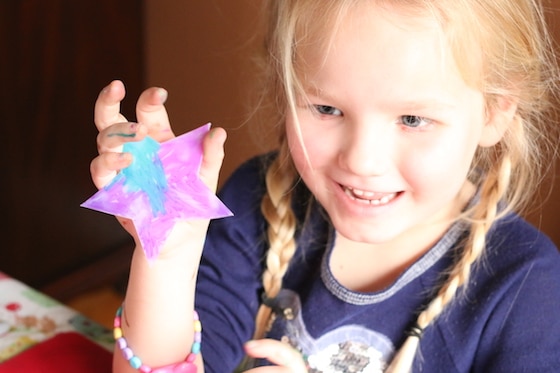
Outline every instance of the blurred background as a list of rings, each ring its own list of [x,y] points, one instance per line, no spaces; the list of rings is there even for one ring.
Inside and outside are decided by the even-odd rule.
[[[228,129],[226,157],[221,180],[225,179],[235,167],[252,155],[268,150],[270,144],[254,141],[255,128],[246,124],[250,108],[246,99],[253,79],[251,54],[258,41],[254,38],[258,16],[259,2],[254,0],[79,0],[1,0],[0,5],[0,118],[2,146],[0,161],[0,207],[3,214],[0,235],[0,270],[62,301],[75,305],[76,300],[99,289],[117,289],[117,299],[126,279],[132,246],[131,240],[111,216],[78,207],[96,191],[89,177],[89,163],[97,154],[95,140],[97,132],[93,123],[93,106],[99,91],[113,79],[123,79],[128,93],[121,110],[130,121],[135,119],[134,106],[139,93],[148,86],[162,86],[170,92],[167,107],[175,133],[180,134],[208,122]],[[528,218],[560,245],[560,188],[556,186],[541,209],[535,209]],[[546,1],[556,41],[560,41],[559,16],[560,0]],[[557,180],[553,174],[543,186],[535,206],[539,207]],[[97,309],[102,303],[94,302]]]

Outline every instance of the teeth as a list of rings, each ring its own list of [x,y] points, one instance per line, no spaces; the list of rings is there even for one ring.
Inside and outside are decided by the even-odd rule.
[[[396,195],[396,193],[385,194],[376,198],[375,199],[376,193],[373,192],[361,190],[348,187],[344,187],[345,193],[354,200],[366,204],[377,205],[381,205],[386,204],[392,200]]]

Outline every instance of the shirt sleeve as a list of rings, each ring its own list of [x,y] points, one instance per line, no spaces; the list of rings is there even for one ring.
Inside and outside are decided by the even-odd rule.
[[[533,241],[532,250],[522,261],[511,262],[509,277],[511,280],[504,286],[504,291],[485,327],[478,351],[476,364],[480,365],[475,372],[535,372],[546,373],[560,372],[560,291],[560,255],[551,243],[541,238]],[[502,255],[508,255],[507,251],[503,251]],[[510,256],[517,256],[514,252]]]
[[[545,373],[560,372],[560,318],[557,313],[560,308],[560,255],[554,244],[544,235],[519,217],[513,215],[497,223],[488,235],[485,252],[473,267],[468,286],[457,293],[453,301],[426,331],[421,341],[419,353],[415,362],[415,372],[437,371],[482,373],[521,372],[534,372]]]

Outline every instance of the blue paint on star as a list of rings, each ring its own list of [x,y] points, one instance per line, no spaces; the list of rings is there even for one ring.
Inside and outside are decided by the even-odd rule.
[[[137,144],[125,150],[132,152],[134,161],[129,167],[121,171],[108,186],[100,190],[80,206],[131,219],[133,222],[146,255],[149,260],[155,259],[176,221],[183,219],[211,219],[229,216],[233,214],[200,179],[198,173],[202,160],[202,140],[210,128],[210,123],[192,131],[161,144],[152,139],[129,144]]]

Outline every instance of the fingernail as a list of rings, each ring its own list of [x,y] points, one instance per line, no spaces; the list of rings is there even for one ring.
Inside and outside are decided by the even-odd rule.
[[[108,85],[104,87],[102,91],[103,93],[107,93],[111,90],[113,85],[113,81],[108,84]]]
[[[127,152],[122,152],[124,153],[119,153],[119,159],[121,162],[125,162],[125,163],[133,161],[132,160],[132,154]]]
[[[162,104],[166,102],[168,96],[168,92],[164,89],[159,87],[157,92],[160,99],[160,101]]]

